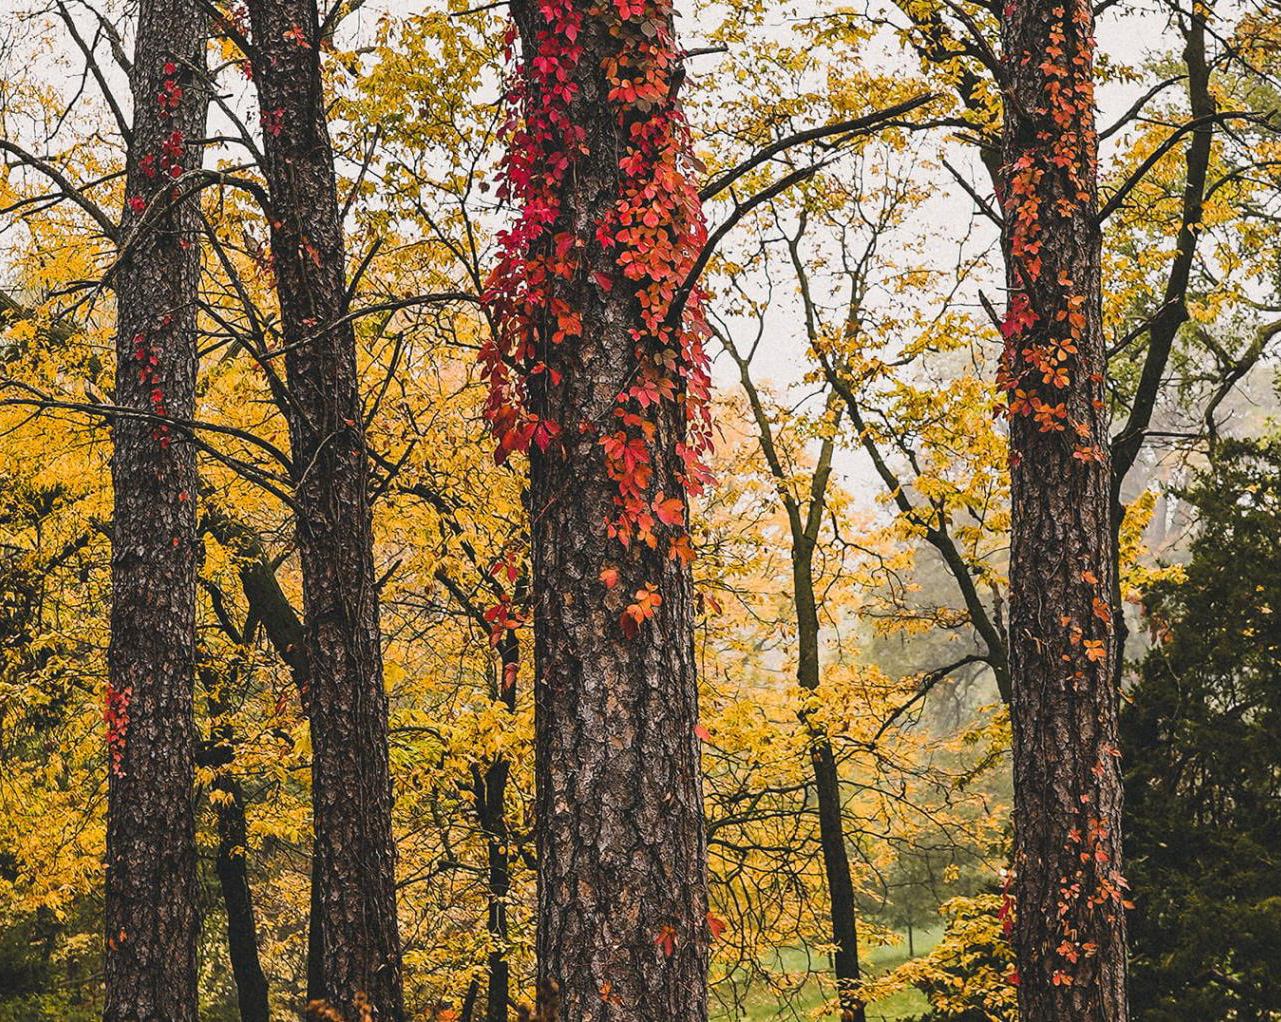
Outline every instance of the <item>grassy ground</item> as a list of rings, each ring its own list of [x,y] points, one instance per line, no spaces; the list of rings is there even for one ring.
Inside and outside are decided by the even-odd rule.
[[[806,1019],[822,999],[816,982],[807,982],[785,1005],[768,990],[756,990],[747,1000],[744,1014],[737,1017],[713,1011],[712,1017],[719,1022],[764,1022],[768,1020],[797,1018]],[[925,997],[916,989],[909,989],[868,1007],[868,1022],[895,1022],[924,1012],[929,1007]],[[869,974],[876,974],[892,969],[908,959],[905,939],[901,944],[873,949],[863,956]],[[938,942],[942,932],[942,927],[918,931],[913,935],[917,957],[927,952]],[[783,967],[789,971],[803,972],[806,966],[806,957],[803,951],[789,950],[781,953]],[[812,968],[824,968],[822,959],[813,959]]]

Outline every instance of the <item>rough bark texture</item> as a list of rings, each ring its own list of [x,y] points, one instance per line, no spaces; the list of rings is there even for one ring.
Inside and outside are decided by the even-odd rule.
[[[564,298],[581,317],[582,334],[546,348],[546,364],[561,375],[541,374],[530,398],[534,412],[561,425],[561,441],[531,452],[531,500],[536,681],[536,763],[539,870],[537,958],[542,1012],[558,1022],[703,1022],[706,1018],[707,904],[693,631],[693,594],[688,564],[637,542],[629,552],[607,534],[619,485],[610,478],[597,426],[614,420],[616,401],[637,373],[636,345],[629,332],[639,317],[633,287],[596,239],[596,228],[620,195],[616,115],[609,105],[602,62],[614,43],[584,2],[583,55],[573,76],[579,87],[569,115],[586,130],[585,153],[563,185],[560,220],[584,253],[582,271],[564,287]],[[655,415],[653,490],[681,494],[674,443],[684,436],[684,408],[664,400]],[[646,584],[655,585],[662,602],[633,638],[624,635],[619,615]],[[542,21],[536,5],[523,3],[514,11],[529,59]],[[599,576],[607,566],[619,570],[618,584],[608,587]],[[596,273],[614,282],[608,292],[591,284]]]
[[[265,172],[272,205],[271,242],[280,308],[290,406],[289,419],[297,506],[297,535],[303,579],[314,812],[313,919],[319,951],[309,969],[309,996],[355,1018],[357,998],[367,998],[378,1020],[396,1022],[403,1017],[401,958],[396,909],[386,699],[383,681],[368,488],[368,467],[352,324],[343,320],[348,311],[344,249],[318,56],[318,16],[314,0],[248,3],[253,39],[253,67],[264,133]]]
[[[196,535],[194,509],[197,484],[195,450],[176,428],[144,417],[119,415],[112,422],[114,496],[111,632],[107,705],[109,790],[107,815],[105,1005],[106,1022],[196,1022],[196,947],[200,924],[196,903],[194,820],[194,720]],[[116,404],[143,414],[192,418],[196,372],[196,303],[200,269],[198,197],[181,198],[173,179],[200,164],[208,95],[193,82],[204,69],[205,17],[195,2],[143,0],[140,6],[131,84],[135,113],[128,159],[120,262],[118,272]]]
[[[1011,300],[1007,321],[1006,381],[1011,393],[1012,552],[1009,635],[1014,749],[1016,946],[1020,1017],[1031,1022],[1123,1022],[1127,1019],[1125,937],[1121,868],[1121,787],[1117,741],[1116,642],[1109,609],[1114,550],[1110,520],[1110,472],[1104,387],[1106,364],[1100,305],[1100,234],[1096,218],[1097,137],[1093,119],[1092,12],[1087,0],[1014,0],[1004,8],[1003,39],[1007,86],[1003,147],[1004,244]]]

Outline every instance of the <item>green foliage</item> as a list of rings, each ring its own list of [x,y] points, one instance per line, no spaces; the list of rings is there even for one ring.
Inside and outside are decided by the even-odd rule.
[[[86,996],[86,980],[100,965],[99,940],[84,935],[101,924],[84,900],[76,904],[70,914],[60,918],[51,911],[44,909],[5,921],[0,934],[0,1022],[85,1022],[100,1017],[101,1007],[92,996]],[[11,867],[0,860],[0,873]]]
[[[1147,608],[1156,644],[1140,665],[1140,678],[1122,714],[1123,749],[1126,757],[1126,820],[1127,870],[1136,906],[1130,921],[1133,1011],[1137,1022],[1210,1022],[1264,1018],[1281,1009],[1281,876],[1275,855],[1281,846],[1281,631],[1275,617],[1281,602],[1281,443],[1233,442],[1224,443],[1207,471],[1184,494],[1199,522],[1183,584],[1161,582],[1148,595]]]

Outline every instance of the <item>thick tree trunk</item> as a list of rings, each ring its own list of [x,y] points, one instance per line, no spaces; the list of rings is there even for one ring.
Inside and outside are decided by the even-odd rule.
[[[197,485],[195,450],[176,427],[137,416],[119,415],[112,421],[114,495],[111,632],[107,705],[109,790],[107,815],[105,1005],[106,1022],[196,1022],[196,947],[200,924],[196,903],[194,819],[194,720],[196,535],[194,508]],[[199,81],[205,62],[206,20],[196,2],[141,0],[131,81],[135,114],[127,165],[122,251],[117,276],[117,337],[116,404],[144,415],[192,418],[196,373],[196,316],[200,266],[198,196],[182,198],[173,180],[201,162],[207,95]]]
[[[538,838],[538,967],[545,1005],[551,985],[560,992],[559,1022],[698,1021],[706,1020],[707,909],[694,653],[692,592],[688,567],[659,553],[641,553],[623,581],[611,590],[599,579],[616,544],[605,531],[616,488],[605,470],[597,440],[579,435],[579,424],[607,411],[630,371],[631,340],[603,316],[594,323],[585,315],[581,368],[564,382],[566,452],[533,457],[532,481],[536,667],[536,759]],[[654,582],[663,601],[640,634],[630,639],[620,630],[619,615],[632,592]]]
[[[577,0],[560,4],[523,3],[514,10],[526,55],[524,83],[531,109],[565,108],[566,122],[536,140],[540,148],[566,147],[570,168],[534,165],[536,180],[551,182],[557,222],[543,235],[543,257],[570,260],[577,268],[549,286],[557,295],[539,314],[539,338],[524,356],[547,366],[529,376],[531,413],[556,431],[533,436],[530,491],[535,637],[536,763],[539,872],[537,956],[542,1016],[560,1022],[705,1022],[708,938],[705,858],[693,635],[694,607],[690,568],[663,532],[653,547],[636,534],[628,547],[618,537],[622,456],[608,457],[601,436],[620,436],[624,410],[652,424],[652,435],[626,434],[646,449],[645,479],[630,477],[642,509],[664,494],[684,511],[687,467],[680,455],[687,428],[685,403],[669,397],[644,406],[625,395],[653,374],[657,356],[644,351],[638,280],[622,268],[617,210],[625,188],[640,188],[647,172],[641,155],[626,180],[620,165],[646,116],[673,117],[671,102],[680,77],[672,75],[659,102],[631,105],[609,93],[607,62],[641,25]],[[661,8],[636,16],[670,41]],[[574,84],[555,96],[538,90],[560,90],[548,61]],[[648,617],[622,621],[643,594]],[[659,196],[677,182],[669,175],[656,186]],[[628,78],[626,62],[613,73]]]
[[[1010,292],[1003,377],[1010,395],[1012,504],[1010,627],[1015,798],[1015,929],[1020,1015],[1029,1022],[1124,1022],[1128,1018],[1121,848],[1121,787],[1117,733],[1118,694],[1113,667],[1118,654],[1109,601],[1115,554],[1110,521],[1110,464],[1104,383],[1107,370],[1100,306],[1100,233],[1096,218],[1097,138],[1093,117],[1093,14],[1088,0],[1013,0],[1005,9],[1002,31],[1007,82],[1003,147],[1004,244]]]
[[[865,1006],[859,995],[860,970],[857,942],[857,916],[854,887],[845,838],[839,774],[834,751],[825,733],[814,732],[810,748],[820,824],[820,841],[828,890],[835,956],[834,963],[842,1022],[865,1022]],[[819,624],[814,589],[812,563],[813,542],[794,533],[792,557],[798,632],[798,681],[802,688],[814,692],[820,685]]]
[[[314,0],[252,1],[248,5],[253,37],[253,73],[258,92],[271,214],[271,242],[284,341],[292,455],[296,467],[297,535],[303,580],[309,715],[312,736],[315,849],[313,875],[314,946],[320,949],[309,964],[309,996],[354,1019],[360,999],[368,1000],[379,1022],[398,1022],[403,1016],[401,957],[396,910],[386,699],[383,680],[368,487],[368,469],[353,328],[347,320],[345,253],[319,63],[317,10]]]

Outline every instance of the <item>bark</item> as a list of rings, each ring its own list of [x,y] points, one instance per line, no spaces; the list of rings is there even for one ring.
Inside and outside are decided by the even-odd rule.
[[[530,407],[560,425],[560,441],[531,451],[532,585],[534,608],[538,887],[537,964],[543,1017],[569,1022],[705,1022],[707,958],[706,841],[703,821],[693,634],[694,607],[690,569],[683,561],[638,542],[629,551],[607,533],[619,488],[610,477],[597,426],[614,421],[615,402],[639,370],[631,328],[639,322],[634,288],[595,232],[620,195],[617,118],[608,101],[603,61],[616,44],[583,2],[582,57],[572,75],[578,87],[569,116],[585,130],[584,150],[562,186],[559,229],[571,234],[583,267],[560,293],[581,319],[581,335],[545,347],[549,372],[537,376]],[[662,400],[654,413],[652,492],[683,493],[675,444],[685,436],[684,407]],[[663,601],[634,637],[625,635],[618,619],[636,591],[652,583]],[[537,5],[522,3],[514,11],[528,60],[535,53],[544,18]],[[619,570],[619,582],[610,588],[599,576],[607,566]],[[597,274],[613,283],[607,291],[592,284]]]
[[[1104,383],[1107,371],[1100,302],[1100,234],[1097,218],[1097,135],[1093,119],[1093,13],[1087,0],[1016,0],[1005,8],[1002,30],[1007,85],[1003,142],[1004,249],[1012,303],[1007,318],[1006,383],[1012,390],[1011,423],[1012,542],[1009,640],[1015,795],[1015,947],[1018,966],[1020,1017],[1030,1021],[1123,1022],[1128,1018],[1121,862],[1121,787],[1116,725],[1118,694],[1113,668],[1118,652],[1108,603],[1115,555],[1110,518],[1110,472]]]
[[[112,422],[113,519],[111,636],[108,663],[108,792],[105,912],[106,936],[104,1019],[108,1022],[196,1022],[196,948],[200,923],[196,902],[194,816],[195,531],[196,461],[194,447],[173,427],[135,415],[118,415]],[[172,180],[200,163],[208,97],[199,81],[205,61],[206,19],[195,2],[142,0],[131,77],[135,114],[126,172],[126,194],[117,277],[116,404],[143,414],[192,418],[196,372],[196,311],[200,269],[198,199],[179,197]]]
[[[300,475],[295,479],[296,529],[302,571],[314,812],[313,919],[316,953],[309,963],[309,996],[354,1019],[363,998],[381,1022],[398,1022],[403,1016],[401,956],[396,910],[386,698],[383,680],[368,487],[369,475],[353,331],[348,312],[344,245],[318,56],[319,23],[315,0],[254,1],[248,5],[253,38],[252,61],[263,127],[264,169],[271,201],[271,241],[284,344],[292,457]]]

